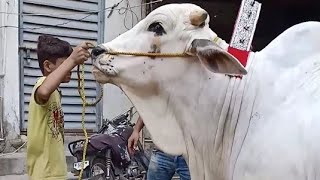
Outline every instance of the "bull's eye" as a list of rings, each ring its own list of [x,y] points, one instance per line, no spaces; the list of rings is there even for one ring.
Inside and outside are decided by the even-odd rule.
[[[160,22],[156,22],[152,23],[148,28],[148,31],[153,32],[158,36],[162,36],[163,34],[167,34],[166,33]]]

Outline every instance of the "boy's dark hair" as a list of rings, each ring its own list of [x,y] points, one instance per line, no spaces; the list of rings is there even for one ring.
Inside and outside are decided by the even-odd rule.
[[[38,39],[37,50],[37,54],[38,58],[39,66],[43,74],[44,72],[44,66],[43,64],[45,60],[47,60],[55,64],[58,58],[62,58],[70,56],[73,50],[71,46],[68,42],[64,41],[49,35],[40,35]]]

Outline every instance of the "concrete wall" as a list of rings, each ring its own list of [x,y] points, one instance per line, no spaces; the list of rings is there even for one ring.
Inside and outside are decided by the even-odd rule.
[[[118,10],[114,10],[110,16],[109,18],[108,16],[111,11],[105,11],[105,32],[104,36],[105,38],[105,42],[111,41],[116,37],[129,29],[141,19],[141,17],[145,17],[145,6],[140,6],[143,2],[144,4],[143,0],[125,0],[114,9],[124,8],[127,7],[127,2],[129,2],[131,7],[134,6],[138,6],[140,7],[133,7],[132,10],[138,17],[138,18],[132,13],[129,11],[127,12],[127,16],[125,16],[124,9],[119,12],[122,14],[119,14]],[[132,105],[131,103],[122,91],[117,87],[113,85],[108,84],[104,86],[103,112],[103,118],[112,118],[129,109]],[[106,3],[106,7],[112,7],[120,1],[118,0],[107,0]]]
[[[18,0],[0,0],[0,12],[7,12],[0,14],[0,75],[0,79],[1,83],[0,86],[1,97],[3,97],[3,119],[0,117],[2,119],[5,136],[9,139],[15,139],[20,134],[19,105],[19,69],[18,46],[18,8],[19,4]]]

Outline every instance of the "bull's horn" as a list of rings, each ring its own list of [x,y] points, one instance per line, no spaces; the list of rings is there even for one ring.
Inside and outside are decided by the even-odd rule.
[[[208,13],[207,12],[203,10],[204,11],[194,11],[190,13],[190,18],[189,16],[191,24],[195,26],[199,26],[204,23],[208,16]]]

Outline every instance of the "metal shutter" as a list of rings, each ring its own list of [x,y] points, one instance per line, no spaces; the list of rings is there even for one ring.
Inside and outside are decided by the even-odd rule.
[[[20,13],[24,13],[20,17],[20,36],[21,92],[23,92],[21,99],[21,124],[22,130],[27,129],[28,107],[33,86],[38,78],[42,76],[38,64],[36,52],[36,45],[39,34],[49,34],[67,41],[74,46],[85,40],[89,40],[97,43],[101,43],[103,31],[103,27],[104,5],[103,0],[52,0],[48,1],[40,0],[20,0]],[[62,95],[62,106],[65,116],[65,129],[71,131],[76,131],[81,128],[81,119],[82,103],[77,90],[77,84],[76,67],[72,75],[72,79],[70,83],[61,85]],[[88,100],[94,100],[99,90],[91,72],[91,62],[86,62],[85,73],[86,95]],[[96,130],[101,120],[101,104],[95,107],[87,107],[86,118],[86,127],[92,130]],[[27,15],[33,13],[38,15]],[[83,13],[88,11],[93,13]]]

